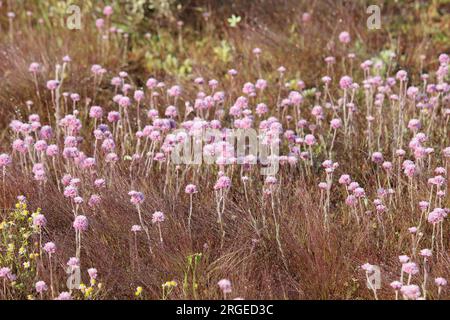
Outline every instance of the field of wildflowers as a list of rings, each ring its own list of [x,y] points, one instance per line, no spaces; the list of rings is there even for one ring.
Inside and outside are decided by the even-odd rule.
[[[218,1],[80,1],[79,5],[70,1],[43,0],[39,1],[0,1],[0,299],[55,299],[59,300],[138,299],[450,299],[447,283],[450,276],[449,194],[450,148],[450,27],[448,1],[296,1],[292,0]],[[367,8],[374,3],[380,10],[380,26],[369,29]]]

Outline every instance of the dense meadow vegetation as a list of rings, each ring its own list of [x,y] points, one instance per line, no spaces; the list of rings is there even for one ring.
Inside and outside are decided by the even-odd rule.
[[[167,0],[103,1],[0,1],[0,299],[448,299],[449,264],[450,78],[450,14],[448,1],[305,1],[281,0],[223,1]],[[178,162],[175,154],[190,141],[200,149],[200,160]],[[374,3],[381,9],[381,28],[369,29],[367,8]],[[244,132],[255,132],[259,147],[267,151],[266,158],[251,148],[251,139],[237,141],[229,138]]]

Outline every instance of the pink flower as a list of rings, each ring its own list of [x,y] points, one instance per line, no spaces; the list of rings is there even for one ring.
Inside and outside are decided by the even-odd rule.
[[[11,164],[12,162],[12,161],[11,157],[7,154],[3,153],[4,154],[0,154],[0,168],[6,167],[6,166]]]
[[[447,285],[447,281],[446,279],[441,277],[437,277],[436,279],[435,277],[435,284],[440,287],[446,286]]]
[[[132,190],[127,194],[131,197],[130,202],[135,205],[139,205],[139,204],[143,203],[144,199],[144,197],[143,193]]]
[[[139,102],[140,101],[144,98],[144,92],[141,90],[136,90],[134,93],[134,99]]]
[[[59,85],[59,81],[55,80],[50,80],[48,81],[47,82],[47,87],[48,89],[54,91],[52,90],[56,90],[56,89]]]
[[[398,257],[400,262],[401,263],[403,264],[408,262],[410,258],[406,255],[401,255]]]
[[[45,251],[50,254],[54,254],[56,251],[56,245],[52,242],[47,242],[44,246],[44,251]]]
[[[408,274],[413,275],[417,274],[419,271],[419,269],[416,263],[411,262],[407,262],[402,265],[402,271]]]
[[[339,34],[339,41],[344,44],[346,44],[350,43],[351,39],[350,34],[348,32],[344,31]]]
[[[67,263],[67,266],[69,266],[73,268],[79,267],[80,265],[79,259],[75,257],[71,257],[71,259],[70,257]]]
[[[153,224],[158,223],[160,223],[164,221],[165,220],[165,216],[163,212],[159,211],[157,211],[152,214],[152,222]]]
[[[342,120],[339,118],[335,118],[330,121],[330,126],[335,130],[339,129],[342,125]]]
[[[231,186],[231,181],[229,177],[223,176],[219,177],[219,178],[214,186],[214,190],[218,190],[230,188]]]
[[[342,90],[343,89],[347,89],[351,88],[351,86],[353,82],[352,78],[348,76],[344,76],[340,79],[339,84]]]
[[[232,291],[232,289],[230,280],[226,279],[221,279],[218,283],[218,285],[220,289],[224,294],[231,293]]]
[[[95,23],[95,24],[98,29],[102,29],[103,28],[105,23],[104,19],[100,18],[101,19],[97,19]]]
[[[103,109],[99,106],[92,106],[90,109],[89,115],[91,118],[100,119],[103,115]]]
[[[381,152],[374,152],[371,157],[372,161],[378,164],[382,163],[383,161],[383,156]]]
[[[134,225],[131,227],[131,231],[137,233],[135,232],[140,232],[142,229],[143,228],[139,225]]]
[[[351,183],[351,179],[350,175],[346,174],[344,174],[340,176],[339,181],[338,179],[339,184],[343,184],[347,185]]]
[[[310,146],[314,145],[316,142],[316,137],[315,139],[314,135],[313,135],[310,134],[306,135],[304,140],[307,145]]]
[[[73,226],[75,230],[80,231],[86,231],[88,228],[88,220],[86,216],[82,215],[78,215],[75,219],[73,223]]]
[[[365,271],[370,274],[374,272],[375,270],[374,266],[369,263],[366,263],[362,265],[361,268]]]
[[[105,6],[103,10],[103,14],[106,16],[111,16],[113,13],[113,8],[110,6]]]
[[[37,214],[33,219],[33,225],[37,226],[41,228],[44,228],[46,226],[47,222],[47,221],[44,215],[40,214]]]
[[[89,198],[88,204],[90,207],[94,207],[101,203],[101,197],[99,195],[93,194],[92,196],[91,194],[90,200]]]
[[[390,286],[395,290],[400,290],[402,286],[403,286],[401,282],[397,281],[394,281],[390,283]]]
[[[36,291],[41,294],[46,291],[48,290],[48,288],[45,282],[43,281],[38,281],[37,283],[36,281],[35,287]]]
[[[198,192],[196,185],[192,184],[188,184],[185,189],[185,193],[189,194],[193,194]]]
[[[31,63],[28,70],[29,70],[29,72],[33,73],[37,73],[40,69],[40,64],[35,62]]]
[[[447,215],[444,209],[440,208],[435,208],[434,210],[430,212],[427,219],[429,223],[435,224],[438,223],[442,222],[446,215]]]
[[[405,285],[407,286],[402,286],[400,291],[406,299],[413,300],[415,300],[419,298],[421,294],[420,289],[417,285]]]
[[[96,279],[98,275],[97,269],[95,268],[90,268],[87,270],[90,278],[92,279]]]
[[[420,255],[426,258],[428,258],[432,256],[432,251],[429,249],[423,249],[420,251]]]
[[[57,298],[55,299],[58,300],[72,300],[71,295],[69,292],[61,292]]]

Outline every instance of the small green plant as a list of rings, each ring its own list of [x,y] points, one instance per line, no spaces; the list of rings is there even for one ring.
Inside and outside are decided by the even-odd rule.
[[[177,286],[177,282],[173,280],[172,281],[168,281],[163,284],[162,285],[162,300],[167,300],[170,295],[175,287]]]
[[[225,40],[222,40],[219,46],[213,48],[213,50],[218,59],[224,63],[227,63],[231,61],[232,59],[232,49],[233,49],[229,43]]]
[[[239,16],[237,16],[233,14],[227,21],[228,21],[229,26],[233,28],[237,27],[237,26],[241,20],[241,17]]]
[[[184,272],[183,291],[185,297],[187,297],[189,289],[189,286],[191,286],[193,297],[195,299],[197,299],[197,290],[198,288],[197,277],[196,273],[202,257],[202,253],[197,253],[190,255],[187,257],[187,261],[186,268]],[[191,280],[191,282],[188,281]]]

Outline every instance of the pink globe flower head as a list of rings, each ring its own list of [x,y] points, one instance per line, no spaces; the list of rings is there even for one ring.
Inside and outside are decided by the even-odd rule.
[[[429,249],[423,249],[420,251],[420,255],[425,258],[428,258],[432,256],[432,251]]]
[[[398,290],[400,290],[403,285],[401,282],[398,281],[394,281],[390,283],[390,285],[393,289],[397,291]]]
[[[445,65],[449,64],[450,60],[450,58],[448,54],[444,53],[440,54],[438,59],[441,65]]]
[[[361,198],[365,197],[366,194],[364,189],[362,187],[358,187],[353,190],[353,194],[356,196],[354,197]]]
[[[189,194],[193,194],[198,192],[196,185],[192,184],[188,184],[185,188],[185,193]]]
[[[407,72],[404,70],[399,70],[396,75],[397,80],[403,81],[407,80]]]
[[[339,82],[340,88],[344,90],[346,89],[350,89],[353,83],[353,81],[351,77],[347,76],[343,76],[340,80]]]
[[[11,164],[12,162],[11,156],[5,153],[1,154],[0,155],[0,168],[3,168]]]
[[[383,156],[381,152],[374,152],[371,157],[372,161],[378,164],[381,164],[383,161]]]
[[[335,118],[330,121],[330,125],[332,129],[336,130],[340,128],[341,128],[342,124],[342,120],[339,118]]]
[[[32,62],[34,63],[31,63],[28,70],[32,73],[36,73],[40,71],[40,64],[36,62]]]
[[[61,292],[57,298],[55,299],[58,300],[72,300],[71,294],[68,292]]]
[[[100,204],[101,202],[101,197],[98,195],[95,194],[91,195],[89,199],[88,204],[90,207],[94,207]]]
[[[48,81],[47,82],[47,89],[51,90],[52,91],[56,90],[59,85],[59,81],[55,80],[50,80]]]
[[[119,99],[118,103],[121,107],[126,108],[130,106],[131,104],[131,102],[130,98],[126,97],[127,96],[123,96]]]
[[[350,34],[348,32],[344,31],[340,33],[338,38],[341,43],[346,44],[350,43],[351,39]]]
[[[47,140],[51,139],[51,138],[53,134],[53,129],[49,126],[47,125],[45,125],[41,127],[40,132],[40,137]]]
[[[412,227],[408,228],[408,231],[412,234],[413,234],[417,233],[418,229],[417,227]]]
[[[414,132],[418,132],[421,128],[421,124],[420,120],[416,119],[411,119],[408,124],[408,128],[412,131]]]
[[[177,85],[175,85],[173,86],[167,90],[167,94],[172,97],[179,97],[181,94],[181,87]]]
[[[163,212],[159,211],[157,211],[152,214],[152,222],[153,224],[158,223],[160,223],[164,221],[165,220],[165,216]]]
[[[10,279],[12,275],[11,269],[8,267],[4,267],[0,268],[0,279],[5,279],[3,280]]]
[[[375,270],[374,266],[373,265],[369,263],[366,263],[362,265],[361,268],[362,269],[367,273],[370,274],[374,272]]]
[[[429,202],[425,201],[420,201],[419,203],[419,207],[421,211],[426,211],[429,207]]]
[[[74,229],[80,232],[85,231],[88,229],[88,220],[86,216],[82,215],[78,215],[75,219],[73,223],[73,225]]]
[[[410,275],[414,275],[418,273],[419,273],[419,269],[416,263],[412,262],[402,263],[402,271]]]
[[[47,222],[47,220],[43,214],[37,214],[33,219],[33,225],[38,227],[43,228],[46,226]]]
[[[136,191],[133,190],[128,193],[128,194],[131,198],[130,197],[130,202],[135,205],[139,205],[139,204],[143,203],[144,199],[144,197],[143,193]]]
[[[262,52],[262,50],[260,48],[256,47],[252,50],[252,51],[254,55],[259,56]]]
[[[420,288],[416,285],[404,285],[406,286],[402,286],[400,290],[403,295],[405,299],[412,300],[416,300],[420,297],[421,293]]]
[[[232,292],[232,288],[230,280],[226,279],[221,279],[218,283],[218,285],[221,291],[225,294],[227,294]]]
[[[392,170],[393,166],[393,164],[391,162],[387,161],[386,161],[382,163],[382,166],[384,170],[388,171],[388,172]]]
[[[351,183],[351,179],[350,175],[346,174],[344,174],[340,176],[339,181],[338,179],[339,184],[342,184],[347,185]]]
[[[51,242],[47,242],[44,246],[44,252],[45,250],[48,254],[52,254],[56,253],[56,247],[55,243]]]
[[[444,209],[440,208],[435,208],[434,210],[430,212],[427,219],[429,223],[434,224],[435,224],[439,223],[443,221],[447,214]]]
[[[100,178],[98,180],[97,178],[94,182],[94,186],[98,188],[102,188],[106,186],[106,183],[104,179]]]
[[[142,231],[142,227],[139,225],[134,225],[131,227],[131,231],[135,233]]]
[[[324,182],[320,182],[318,185],[319,189],[322,190],[327,190],[329,188],[328,183]]]
[[[47,142],[44,141],[46,140],[38,140],[34,145],[34,149],[39,152],[43,152],[47,150]]]
[[[72,185],[68,185],[67,188],[66,186],[63,193],[66,198],[70,198],[73,199],[78,196],[78,189],[77,187]]]
[[[73,268],[78,268],[80,266],[80,262],[78,258],[74,257],[73,257],[69,258],[69,259],[67,263],[67,266],[69,266]]]
[[[157,80],[153,78],[149,78],[146,83],[146,85],[148,89],[152,89],[156,88],[158,84],[158,80]]]
[[[35,286],[36,292],[41,294],[46,291],[48,290],[48,288],[45,282],[43,281],[40,281],[36,282]]]
[[[101,18],[97,19],[97,21],[96,19],[95,24],[98,29],[102,29],[103,28],[105,24],[105,20]]]
[[[92,279],[96,279],[98,275],[98,272],[96,268],[90,268],[86,271],[88,272],[90,278]]]
[[[116,111],[110,111],[107,118],[109,122],[114,123],[112,122],[117,122],[119,121],[121,117],[120,118],[120,113]]]
[[[401,263],[403,264],[408,262],[410,258],[408,257],[410,256],[405,255],[401,255],[398,257],[400,262]]]
[[[226,176],[220,176],[215,185],[214,186],[214,190],[220,190],[227,189],[231,187],[231,179]]]
[[[314,145],[316,143],[316,139],[313,134],[309,134],[305,136],[304,140],[307,145],[310,146]]]
[[[103,109],[99,106],[92,106],[90,109],[89,115],[91,118],[98,119],[102,118],[103,114]]]
[[[436,279],[435,277],[435,284],[440,287],[446,286],[447,285],[447,281],[446,279],[441,277],[437,277]]]
[[[143,100],[141,99],[143,99],[145,95],[143,91],[141,90],[136,90],[134,93],[134,99],[139,102]]]
[[[112,15],[113,14],[113,10],[112,6],[105,6],[103,10],[103,14],[108,17]]]
[[[303,23],[307,23],[307,22],[311,21],[311,14],[307,12],[306,12],[302,14],[302,21]]]
[[[261,116],[266,113],[268,112],[268,108],[266,104],[262,103],[260,103],[256,106],[256,110],[255,111],[257,115]]]

